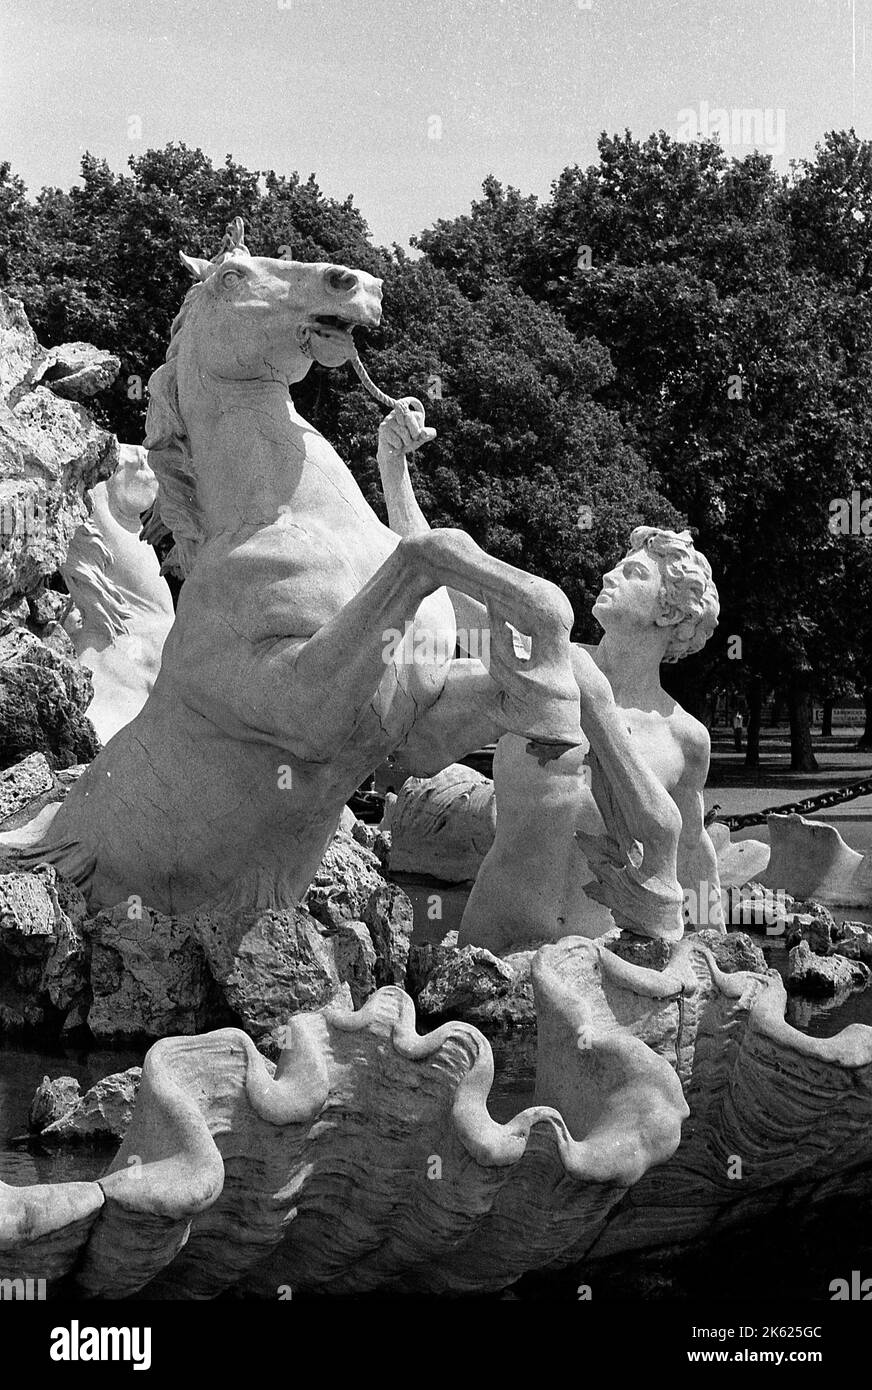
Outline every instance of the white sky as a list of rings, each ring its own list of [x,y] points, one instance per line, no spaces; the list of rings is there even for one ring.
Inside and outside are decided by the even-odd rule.
[[[229,152],[246,167],[315,173],[324,191],[338,197],[352,193],[378,241],[386,244],[467,209],[487,173],[542,197],[566,164],[593,162],[599,130],[678,133],[682,107],[749,107],[784,111],[785,149],[776,162],[810,154],[826,129],[855,126],[860,135],[872,137],[872,0],[5,0],[0,26],[0,150],[33,193],[45,183],[68,187],[77,179],[80,155],[87,148],[121,172],[130,156],[174,139],[202,148],[218,162]]]

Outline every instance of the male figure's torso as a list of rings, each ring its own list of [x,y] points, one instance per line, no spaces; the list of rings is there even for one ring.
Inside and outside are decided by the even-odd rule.
[[[594,878],[575,832],[601,835],[607,832],[590,786],[589,744],[570,749],[556,759],[543,760],[530,753],[528,740],[507,734],[498,743],[494,759],[494,779],[497,797],[497,837],[481,868],[464,915],[458,944],[476,943],[499,954],[511,946],[573,935],[596,937],[615,926],[610,912],[583,891]],[[688,786],[687,743],[706,731],[659,687],[641,709],[629,700],[615,704],[630,735],[638,740],[646,763],[679,805],[702,788]]]

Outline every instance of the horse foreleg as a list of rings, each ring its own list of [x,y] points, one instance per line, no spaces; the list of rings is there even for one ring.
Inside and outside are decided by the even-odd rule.
[[[492,654],[486,662],[493,686],[490,702],[481,683],[481,711],[500,728],[548,743],[578,744],[583,738],[579,722],[578,688],[572,670],[569,637],[573,619],[571,605],[558,587],[485,554],[463,531],[436,530],[403,540],[364,587],[335,616],[308,639],[292,638],[274,640],[260,653],[258,693],[254,702],[259,723],[293,737],[290,747],[300,756],[316,762],[330,759],[358,725],[395,656],[389,635],[413,620],[423,598],[444,586],[464,592],[486,606],[490,620]],[[450,663],[445,660],[421,666],[419,677],[430,686],[430,706],[440,695]],[[529,657],[519,661],[506,655],[510,641],[507,622],[532,638]]]

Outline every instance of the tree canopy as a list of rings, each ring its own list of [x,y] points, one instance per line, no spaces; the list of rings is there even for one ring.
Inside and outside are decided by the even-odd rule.
[[[791,703],[795,766],[812,765],[807,709],[811,692],[872,686],[869,606],[856,600],[872,588],[867,537],[830,526],[834,499],[872,496],[868,443],[872,421],[872,146],[850,131],[827,134],[813,158],[778,175],[765,154],[729,161],[716,141],[678,142],[663,134],[601,136],[597,164],[563,169],[543,203],[489,177],[469,212],[420,232],[416,257],[375,245],[354,200],[326,197],[313,177],[244,169],[228,155],[222,166],[180,143],[133,158],[123,175],[87,154],[77,187],[41,190],[33,202],[8,164],[0,164],[0,282],[20,297],[42,342],[85,338],[122,356],[122,378],[96,405],[102,421],[128,441],[142,438],[147,378],[163,360],[171,324],[189,282],[176,254],[213,255],[229,219],[241,214],[253,253],[344,263],[376,273],[385,280],[385,319],[361,347],[370,370],[386,391],[424,398],[439,439],[414,459],[416,488],[431,523],[463,526],[493,553],[557,581],[575,604],[578,637],[594,636],[589,610],[603,570],[614,562],[639,522],[691,527],[713,566],[722,601],[721,627],[703,654],[687,663],[685,686],[719,680],[785,690]],[[348,373],[314,370],[294,393],[300,409],[337,445],[375,506],[381,507],[374,457],[379,410]]]

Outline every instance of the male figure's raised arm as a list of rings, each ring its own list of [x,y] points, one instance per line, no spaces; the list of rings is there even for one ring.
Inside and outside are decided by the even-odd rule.
[[[422,535],[431,529],[418,503],[410,477],[407,456],[435,438],[437,431],[425,426],[423,415],[409,405],[412,398],[400,400],[380,425],[377,461],[391,529],[403,537]],[[467,655],[479,656],[489,650],[490,619],[485,606],[470,596],[449,588],[457,624],[459,645]],[[469,638],[472,633],[476,634],[475,643]]]

